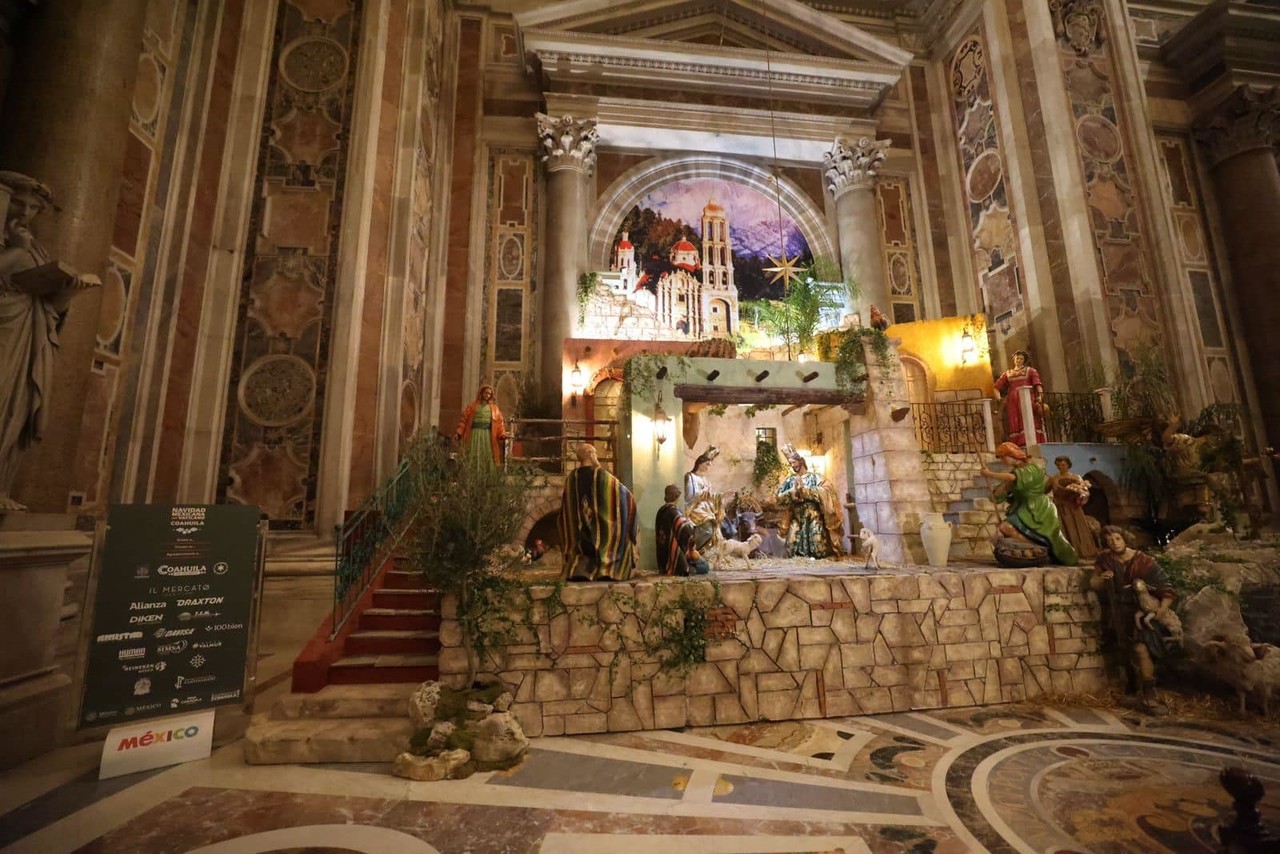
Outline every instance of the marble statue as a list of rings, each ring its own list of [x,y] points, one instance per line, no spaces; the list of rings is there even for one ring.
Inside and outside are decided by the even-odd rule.
[[[804,458],[789,446],[785,451],[793,473],[784,480],[777,490],[778,503],[788,508],[790,517],[787,525],[786,544],[788,557],[825,558],[842,554],[843,535],[841,513],[842,507],[832,485],[817,474],[809,472]]]
[[[1026,426],[1022,422],[1022,410],[1018,393],[1021,387],[1031,386],[1035,424],[1032,444],[1040,444],[1046,441],[1043,425],[1043,386],[1037,370],[1029,365],[1029,353],[1024,350],[1016,350],[1013,355],[1014,366],[1004,371],[994,384],[996,400],[1006,395],[1005,416],[1008,440],[1024,448],[1028,445]]]
[[[73,297],[84,290],[102,284],[96,277],[78,274],[51,258],[32,233],[32,220],[52,203],[52,192],[39,181],[18,173],[0,170],[0,201],[7,209],[0,239],[0,512],[26,510],[10,496],[23,452],[41,439],[46,425],[53,378],[53,364],[58,345],[58,335]]]

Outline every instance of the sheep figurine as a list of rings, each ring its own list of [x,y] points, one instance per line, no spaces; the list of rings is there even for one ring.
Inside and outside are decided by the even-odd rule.
[[[870,568],[873,564],[876,569],[880,569],[881,566],[878,555],[879,545],[877,538],[867,527],[861,527],[859,534],[859,538],[861,542],[861,547],[866,556],[866,561],[863,568]]]
[[[1181,645],[1183,640],[1183,629],[1178,615],[1171,609],[1159,610],[1160,601],[1150,593],[1145,582],[1141,579],[1134,579],[1133,589],[1139,609],[1134,615],[1135,626],[1140,630],[1145,627],[1151,629],[1153,621],[1163,627],[1167,633],[1164,642],[1168,645]]]
[[[1264,715],[1270,715],[1270,695],[1280,684],[1280,648],[1268,643],[1252,644],[1247,637],[1232,637],[1219,636],[1204,643],[1204,647],[1210,654],[1214,674],[1234,687],[1238,693],[1241,714],[1245,712],[1247,695],[1254,692],[1260,696]]]

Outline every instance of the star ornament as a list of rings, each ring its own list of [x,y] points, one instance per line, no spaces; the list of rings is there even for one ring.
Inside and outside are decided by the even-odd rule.
[[[789,288],[791,280],[798,277],[798,272],[796,264],[800,259],[799,255],[789,259],[785,250],[780,253],[781,257],[765,256],[774,266],[764,268],[764,272],[773,274],[770,278],[770,284],[783,280],[784,288]]]

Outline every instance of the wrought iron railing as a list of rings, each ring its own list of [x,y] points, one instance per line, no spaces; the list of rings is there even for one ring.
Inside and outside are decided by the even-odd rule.
[[[1047,409],[1043,416],[1043,424],[1047,443],[1103,443],[1106,439],[1097,431],[1097,426],[1105,421],[1101,402],[1098,394],[1089,392],[1081,393],[1046,393],[1042,396]]]
[[[415,456],[410,450],[390,477],[358,507],[348,513],[342,524],[335,527],[336,549],[333,595],[333,624],[330,638],[335,637],[352,612],[361,597],[376,577],[380,568],[392,554],[412,522],[415,511],[412,505],[413,489],[410,460]]]
[[[990,444],[987,427],[988,417],[983,413],[987,405],[982,401],[953,401],[955,402],[911,403],[917,441],[922,450],[932,453],[975,453],[989,450]]]

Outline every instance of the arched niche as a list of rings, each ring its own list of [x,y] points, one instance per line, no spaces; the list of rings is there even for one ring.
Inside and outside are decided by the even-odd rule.
[[[598,198],[592,216],[593,227],[589,239],[589,264],[592,269],[607,270],[618,232],[627,213],[649,193],[673,181],[700,178],[718,179],[746,185],[770,199],[778,198],[784,214],[794,221],[807,242],[813,255],[839,261],[839,255],[834,236],[822,210],[792,181],[779,177],[776,182],[768,168],[726,156],[698,154],[649,160],[634,167],[615,180]]]

